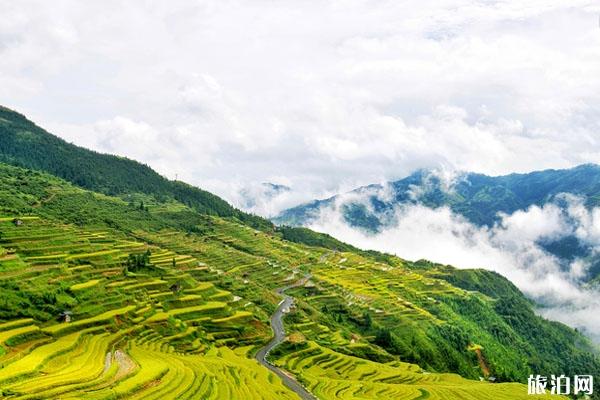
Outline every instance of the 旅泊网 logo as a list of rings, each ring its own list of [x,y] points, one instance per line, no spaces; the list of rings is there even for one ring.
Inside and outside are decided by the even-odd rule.
[[[547,376],[537,375],[530,375],[528,379],[528,394],[533,395],[545,394],[568,395],[572,394],[576,395],[581,394],[589,395],[593,394],[593,375],[576,375],[572,378],[563,374],[559,376],[551,375],[549,380]]]

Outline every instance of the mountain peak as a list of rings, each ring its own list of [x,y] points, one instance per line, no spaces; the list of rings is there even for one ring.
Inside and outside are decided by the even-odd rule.
[[[343,194],[322,200],[317,200],[294,207],[284,211],[273,220],[277,223],[282,224],[303,225],[310,224],[319,213],[320,209],[330,206],[336,201],[346,203],[345,209],[352,209],[357,220],[349,216],[347,223],[368,230],[376,229],[379,224],[373,224],[373,221],[382,219],[378,215],[385,214],[398,205],[419,203],[432,208],[447,206],[477,225],[491,225],[496,222],[499,212],[509,213],[535,205],[542,205],[562,192],[584,197],[590,206],[600,202],[600,166],[589,163],[566,169],[550,169],[525,173],[518,173],[496,176],[490,176],[479,173],[438,169],[419,169],[407,176],[384,185],[377,184],[359,187],[347,193],[365,195],[362,199],[352,198],[346,201]],[[368,216],[356,214],[358,210],[371,210]],[[370,221],[366,226],[359,221]],[[360,202],[362,207],[356,207]]]

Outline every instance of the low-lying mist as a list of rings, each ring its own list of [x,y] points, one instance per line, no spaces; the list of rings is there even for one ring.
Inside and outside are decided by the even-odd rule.
[[[332,206],[321,209],[317,219],[311,223],[310,228],[330,235],[361,248],[377,250],[392,253],[409,260],[425,259],[462,268],[482,268],[496,271],[510,280],[529,297],[539,304],[538,311],[541,315],[580,329],[598,342],[600,335],[600,292],[582,281],[591,263],[586,259],[575,259],[566,263],[545,251],[539,243],[559,239],[570,235],[591,246],[596,253],[600,248],[600,209],[589,209],[584,206],[583,200],[571,195],[560,195],[557,201],[541,206],[531,206],[526,210],[500,216],[499,222],[492,227],[478,227],[445,207],[434,209],[415,204],[398,206],[388,218],[390,222],[378,233],[369,233],[349,226],[343,218],[342,205],[350,199],[342,194]],[[351,201],[357,201],[357,194],[351,194]]]

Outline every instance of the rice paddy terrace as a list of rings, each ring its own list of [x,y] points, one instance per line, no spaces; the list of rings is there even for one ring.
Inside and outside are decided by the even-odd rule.
[[[253,357],[272,337],[269,321],[282,297],[276,291],[310,274],[311,279],[301,286],[285,292],[294,297],[296,305],[284,318],[287,340],[269,353],[268,361],[296,379],[318,399],[531,399],[522,383],[489,383],[469,345],[479,345],[491,368],[507,359],[521,366],[524,360],[456,311],[452,302],[473,301],[491,313],[492,299],[482,293],[461,289],[440,278],[439,269],[419,269],[394,257],[387,264],[365,255],[291,243],[274,233],[257,231],[233,219],[194,214],[187,206],[174,202],[159,202],[147,197],[133,197],[133,203],[144,200],[145,208],[130,205],[131,198],[115,198],[83,191],[54,178],[4,167],[0,190],[0,296],[0,395],[7,399],[299,399],[280,379]],[[454,324],[473,328],[464,344],[440,347],[426,335]],[[461,370],[425,357],[426,352],[407,353],[398,347],[397,338],[386,343],[385,329],[406,340],[409,347],[447,352],[436,359],[454,358],[466,362],[469,369]],[[442,372],[453,370],[473,379]],[[498,326],[507,324],[495,316]]]
[[[295,398],[293,394],[247,356],[249,345],[267,338],[268,329],[253,317],[253,305],[245,305],[230,293],[207,282],[198,282],[193,276],[198,266],[198,260],[103,231],[84,231],[35,219],[23,219],[23,226],[15,227],[10,218],[1,221],[3,254],[1,279],[5,285],[17,284],[33,298],[35,293],[48,296],[48,304],[61,304],[59,308],[41,307],[38,318],[15,319],[0,325],[0,341],[2,345],[0,382],[4,397],[31,398],[121,398]],[[150,250],[153,275],[125,271],[126,260],[131,253],[143,253]],[[228,348],[227,343],[235,343],[235,348]]]
[[[297,398],[278,378],[249,357],[253,349],[271,336],[265,321],[278,299],[270,289],[292,280],[311,263],[320,278],[310,283],[326,286],[339,278],[324,260],[341,256],[284,242],[240,225],[214,219],[212,235],[194,237],[173,231],[151,233],[138,231],[135,239],[110,230],[77,228],[34,217],[20,219],[23,225],[16,225],[13,216],[0,219],[2,254],[0,264],[2,285],[16,285],[29,296],[24,305],[46,295],[47,306],[40,304],[34,317],[8,319],[0,325],[1,356],[0,383],[4,397],[25,399],[68,398],[104,399],[115,398],[274,399]],[[415,365],[398,362],[378,363],[336,352],[312,340],[306,340],[303,347],[276,360],[276,364],[297,375],[316,396],[323,399],[346,398],[454,398],[501,399],[516,398],[525,392],[519,384],[495,385],[465,380],[455,375],[425,373]],[[296,330],[321,341],[337,341],[338,345],[357,346],[326,326],[307,321],[293,325]],[[365,289],[356,291],[357,302],[363,307],[382,307],[376,318],[390,318],[396,313],[405,313],[411,318],[432,318],[426,312],[415,307],[391,311],[375,302],[360,299],[371,294]],[[126,264],[131,253],[142,255],[149,251],[149,268],[136,272],[129,271]],[[328,296],[313,296],[309,301],[327,304],[329,298],[349,295],[333,288]],[[218,286],[236,288],[235,294]],[[437,290],[458,290],[448,286]]]

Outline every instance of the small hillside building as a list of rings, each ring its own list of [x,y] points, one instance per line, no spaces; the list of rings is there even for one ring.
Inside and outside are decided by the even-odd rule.
[[[59,318],[61,322],[67,323],[71,322],[72,318],[72,312],[70,311],[64,311],[60,313]]]

